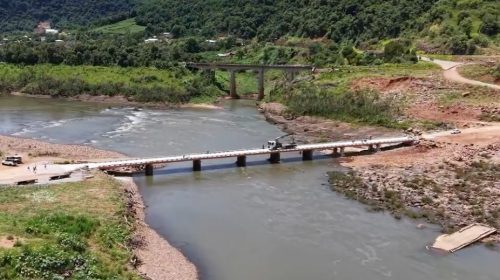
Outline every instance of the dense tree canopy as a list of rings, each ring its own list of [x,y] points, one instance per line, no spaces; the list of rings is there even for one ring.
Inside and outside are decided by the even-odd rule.
[[[417,18],[430,9],[437,0],[334,0],[189,0],[180,2],[175,0],[146,0],[137,9],[137,20],[139,24],[147,26],[147,30],[154,34],[163,31],[173,31],[178,35],[185,34],[211,36],[222,34],[228,34],[244,38],[252,38],[256,36],[264,40],[272,40],[288,35],[316,38],[325,36],[336,41],[347,39],[358,40],[389,38],[397,37],[405,30],[415,27]]]
[[[135,0],[32,0],[0,0],[0,33],[12,31],[23,31],[32,30],[41,21],[50,21],[56,28],[69,27],[84,26],[96,21],[106,19],[113,19],[125,18],[129,16],[132,10]]]

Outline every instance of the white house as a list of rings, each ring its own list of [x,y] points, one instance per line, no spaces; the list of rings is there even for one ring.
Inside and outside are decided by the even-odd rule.
[[[55,29],[45,29],[45,34],[51,34],[55,35],[59,33],[59,31]]]
[[[159,39],[155,38],[149,38],[144,41],[146,43],[154,43],[159,41]]]

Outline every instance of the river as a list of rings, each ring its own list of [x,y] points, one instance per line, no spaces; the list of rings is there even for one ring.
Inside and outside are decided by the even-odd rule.
[[[416,229],[416,221],[397,220],[385,213],[369,213],[361,204],[344,198],[331,191],[327,185],[326,171],[341,168],[334,160],[320,157],[311,162],[302,162],[298,155],[287,155],[282,164],[269,165],[263,157],[249,158],[248,168],[234,168],[234,159],[203,163],[203,172],[191,173],[189,165],[174,165],[156,171],[153,177],[136,176],[136,181],[146,204],[147,222],[175,246],[181,249],[200,270],[202,280],[262,280],[399,279],[412,280],[435,279],[446,280],[499,279],[500,254],[483,246],[474,246],[448,256],[431,255],[425,248],[440,232],[435,225],[422,230]],[[133,156],[156,156],[257,147],[283,133],[265,120],[250,101],[225,102],[224,110],[157,110],[110,107],[106,105],[8,96],[0,96],[0,133],[44,140],[57,143],[83,144],[117,151]]]

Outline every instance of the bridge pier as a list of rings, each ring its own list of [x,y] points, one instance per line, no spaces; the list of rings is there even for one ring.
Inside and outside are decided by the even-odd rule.
[[[304,150],[302,153],[302,157],[303,161],[311,161],[313,158],[313,150]]]
[[[381,144],[377,144],[375,147],[375,151],[378,152],[382,151],[381,150]]]
[[[145,167],[145,175],[148,176],[153,176],[154,171],[153,170],[153,165],[151,164],[146,164]]]
[[[193,160],[193,171],[201,171],[201,160]]]
[[[234,99],[239,99],[239,97],[236,90],[236,71],[234,70],[230,71],[229,70],[230,76],[230,97]]]
[[[375,152],[375,150],[374,145],[369,145],[368,151],[371,152]]]
[[[270,157],[269,160],[271,164],[275,164],[280,162],[280,153],[278,152],[272,152],[274,153],[270,153]]]
[[[260,69],[258,72],[258,95],[257,99],[260,100],[262,100],[263,99],[265,95],[264,82],[264,69]]]
[[[246,165],[246,156],[238,156],[237,158],[236,165],[239,167],[245,167]]]
[[[345,149],[346,148],[342,147],[340,149],[340,157],[344,157],[345,155]]]

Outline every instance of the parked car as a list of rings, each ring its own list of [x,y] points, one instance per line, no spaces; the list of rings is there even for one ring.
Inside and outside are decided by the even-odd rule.
[[[17,163],[13,161],[3,160],[2,163],[2,165],[9,166],[17,166]]]
[[[451,132],[451,134],[459,134],[462,132],[458,129],[453,129]]]

